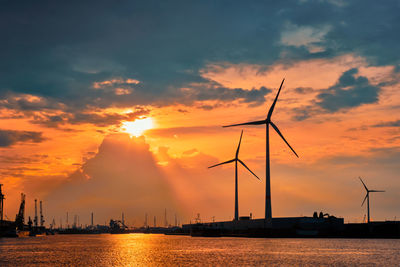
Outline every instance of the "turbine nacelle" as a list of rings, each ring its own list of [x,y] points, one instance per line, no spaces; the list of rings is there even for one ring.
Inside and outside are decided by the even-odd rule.
[[[366,199],[369,198],[369,193],[372,192],[386,192],[383,190],[369,190],[361,178],[360,176],[359,178],[363,185],[367,193],[366,194],[361,206],[363,206],[363,203],[364,205]]]
[[[265,120],[261,120],[257,121],[243,123],[224,126],[223,125],[224,128],[229,127],[239,126],[246,125],[261,125],[265,124],[268,128],[270,124],[271,125],[273,129],[274,129],[287,145],[296,156],[297,157],[299,157],[297,153],[295,151],[290,145],[284,137],[283,135],[277,126],[271,121],[271,117],[275,107],[278,98],[283,85],[285,79],[283,79],[280,86],[277,94],[268,112],[267,118]]]

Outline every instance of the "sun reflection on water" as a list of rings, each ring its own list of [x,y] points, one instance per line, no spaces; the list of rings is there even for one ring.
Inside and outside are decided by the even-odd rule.
[[[29,266],[33,265],[48,266],[205,266],[256,266],[260,265],[277,266],[350,266],[372,265],[381,266],[397,266],[400,255],[400,240],[299,239],[282,239],[218,238],[214,238],[182,236],[169,236],[153,234],[102,234],[100,235],[60,235],[17,239],[0,239],[0,266]]]

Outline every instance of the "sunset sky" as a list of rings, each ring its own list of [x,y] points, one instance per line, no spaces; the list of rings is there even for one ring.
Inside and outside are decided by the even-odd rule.
[[[210,169],[206,167],[233,158],[242,128],[244,133],[239,157],[262,179],[257,181],[242,167],[239,172],[239,214],[264,218],[265,178],[265,126],[222,128],[223,125],[264,119],[283,78],[285,82],[272,118],[299,156],[295,156],[275,132],[270,132],[272,216],[311,216],[314,211],[321,211],[345,218],[346,222],[362,222],[367,207],[360,207],[366,192],[357,177],[362,177],[369,188],[387,192],[371,194],[371,220],[400,219],[400,1],[347,1],[341,0],[253,1],[0,1],[0,182],[6,195],[5,215],[13,220],[18,210],[21,191],[27,195],[27,216],[33,216],[35,198],[43,200],[46,223],[65,221],[65,214],[79,215],[81,224],[89,223],[91,210],[95,213],[95,223],[103,223],[124,213],[128,224],[143,225],[145,211],[161,225],[165,207],[171,224],[175,213],[181,222],[188,222],[200,213],[202,220],[232,220],[234,213],[234,165]]]

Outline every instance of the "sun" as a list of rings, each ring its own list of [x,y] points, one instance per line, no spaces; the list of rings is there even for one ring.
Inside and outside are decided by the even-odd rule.
[[[131,137],[133,136],[138,137],[142,135],[144,131],[151,129],[154,127],[153,119],[149,117],[147,118],[141,119],[137,119],[134,121],[126,121],[122,123],[121,131],[128,133]]]

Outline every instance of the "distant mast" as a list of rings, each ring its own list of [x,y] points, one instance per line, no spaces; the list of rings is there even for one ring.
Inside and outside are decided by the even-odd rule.
[[[3,215],[4,201],[5,197],[3,193],[2,192],[2,185],[4,184],[0,184],[0,221],[3,221]]]

